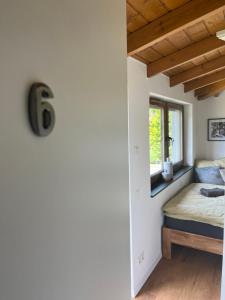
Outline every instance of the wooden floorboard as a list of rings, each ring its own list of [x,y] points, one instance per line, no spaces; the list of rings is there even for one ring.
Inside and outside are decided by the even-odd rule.
[[[136,299],[141,300],[219,300],[220,298],[221,277],[222,267],[222,257],[218,255],[208,253],[188,248],[178,246],[174,246],[173,249],[172,260],[167,260],[163,258],[157,266],[142,290],[140,294]]]

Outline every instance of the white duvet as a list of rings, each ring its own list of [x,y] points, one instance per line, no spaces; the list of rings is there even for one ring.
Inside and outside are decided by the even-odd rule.
[[[205,223],[223,228],[224,226],[225,197],[223,196],[210,198],[200,195],[200,188],[206,188],[208,189],[217,187],[225,189],[225,186],[221,186],[209,184],[199,183],[194,183],[189,185],[180,192],[173,198],[164,205],[163,210],[164,214],[169,217],[184,220],[190,220]]]

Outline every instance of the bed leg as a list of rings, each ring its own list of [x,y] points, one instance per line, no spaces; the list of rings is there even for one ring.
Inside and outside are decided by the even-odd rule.
[[[163,235],[163,248],[162,246],[163,253],[163,257],[169,260],[171,259],[171,248],[172,244],[171,246],[170,234],[170,230],[168,228],[164,227],[163,228],[163,233],[162,231]]]

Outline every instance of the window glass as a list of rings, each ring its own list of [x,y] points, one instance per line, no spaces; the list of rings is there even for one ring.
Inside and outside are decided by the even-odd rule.
[[[149,113],[149,143],[150,143],[149,147],[150,153],[149,152],[150,160],[150,174],[152,175],[158,173],[162,170],[163,166],[164,149],[163,148],[164,143],[163,142],[164,138],[163,137],[163,109],[159,107],[155,106],[150,106]]]
[[[169,108],[168,115],[168,131],[169,137],[168,141],[169,145],[169,157],[172,162],[175,163],[182,161],[183,157],[183,140],[182,142],[183,137],[182,136],[183,128],[182,123],[183,125],[182,116],[182,111],[177,109]]]

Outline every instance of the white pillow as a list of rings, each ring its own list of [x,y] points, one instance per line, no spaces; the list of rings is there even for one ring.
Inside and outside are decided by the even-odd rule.
[[[196,160],[195,166],[197,167],[195,168],[199,168],[212,167],[219,166],[217,165],[216,165],[215,161],[211,160]],[[225,161],[224,162],[225,164]]]
[[[216,165],[217,166],[221,168],[225,168],[225,158],[222,158],[218,159],[214,161]]]

